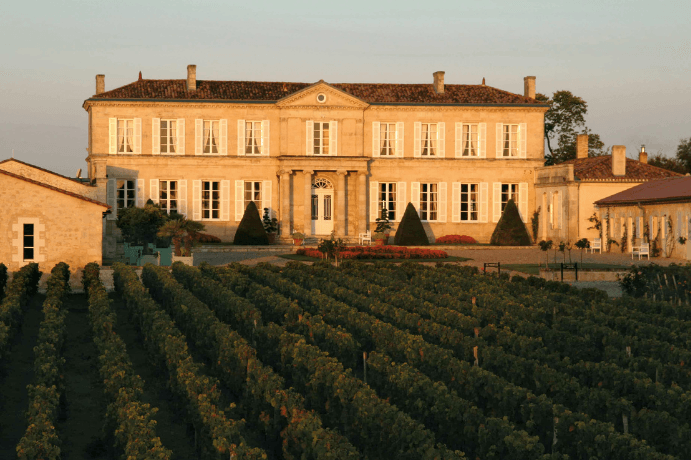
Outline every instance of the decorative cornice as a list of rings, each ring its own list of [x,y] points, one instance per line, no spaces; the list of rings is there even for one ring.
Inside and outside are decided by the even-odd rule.
[[[437,105],[433,104],[403,105],[373,105],[368,106],[367,110],[384,111],[400,111],[405,112],[428,111],[451,112],[466,111],[473,109],[488,112],[504,112],[518,110],[522,112],[534,112],[543,113],[547,111],[548,107],[529,105],[521,105],[517,104],[509,105],[489,105],[475,104]]]
[[[231,105],[235,108],[256,108],[276,110],[279,108],[272,102],[268,102],[264,101],[253,103],[249,101],[224,101],[212,100],[207,102],[196,100],[185,101],[175,100],[156,100],[152,99],[144,100],[139,100],[105,99],[97,100],[89,99],[84,102],[83,107],[87,111],[93,106],[124,107],[170,107],[197,108],[226,108]]]

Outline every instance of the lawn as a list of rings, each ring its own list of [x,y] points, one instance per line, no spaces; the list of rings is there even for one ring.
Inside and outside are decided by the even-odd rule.
[[[343,260],[355,260],[359,262],[377,262],[377,261],[398,263],[407,261],[418,262],[463,262],[473,259],[461,257],[453,257],[451,256],[446,258],[422,259],[423,258],[411,259],[340,259]],[[279,257],[295,261],[301,261],[316,262],[323,259],[294,254],[281,254]]]
[[[544,264],[502,264],[500,269],[522,272],[531,275],[539,275],[539,268],[544,268]],[[583,263],[585,264],[578,263],[579,270],[585,269],[608,270],[627,270],[631,267],[629,266],[614,264],[588,263]],[[551,262],[548,267],[554,270],[559,270],[561,267],[560,263],[555,264]]]

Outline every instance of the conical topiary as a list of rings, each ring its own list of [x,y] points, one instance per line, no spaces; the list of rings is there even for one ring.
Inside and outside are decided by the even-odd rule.
[[[233,243],[235,245],[268,245],[269,243],[267,234],[263,226],[256,204],[252,200],[246,208],[242,219],[236,232]]]
[[[408,203],[404,214],[395,234],[394,242],[396,245],[407,246],[422,246],[429,245],[429,240],[415,208],[412,203]]]
[[[517,207],[513,200],[509,200],[491,237],[490,244],[502,246],[528,246],[532,243],[524,223],[521,218]]]

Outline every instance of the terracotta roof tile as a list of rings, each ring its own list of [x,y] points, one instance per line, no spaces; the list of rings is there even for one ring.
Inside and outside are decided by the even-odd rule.
[[[626,158],[626,172],[625,176],[614,176],[612,172],[612,158],[610,154],[605,156],[593,157],[569,160],[561,163],[559,165],[574,164],[574,175],[577,180],[583,180],[636,181],[645,181],[680,176],[680,174],[631,159]]]
[[[661,202],[672,201],[691,200],[691,176],[683,176],[681,177],[674,177],[647,182],[602,199],[594,202],[599,205],[607,205],[622,204],[644,202]]]
[[[48,189],[85,201],[110,209],[111,206],[93,199],[65,190],[37,181],[0,169],[0,174],[15,178]]]
[[[93,96],[92,99],[162,99],[207,100],[256,101],[274,102],[313,85],[309,83],[240,81],[219,81],[197,80],[197,90],[193,92],[186,91],[186,80],[153,80],[143,79],[115,89]],[[454,104],[525,104],[542,105],[537,100],[484,85],[445,85],[445,93],[436,95],[431,84],[393,84],[337,83],[332,86],[368,103],[379,104],[387,103]]]

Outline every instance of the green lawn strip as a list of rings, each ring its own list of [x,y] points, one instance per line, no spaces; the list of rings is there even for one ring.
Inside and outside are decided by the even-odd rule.
[[[539,268],[544,268],[544,264],[502,264],[500,268],[507,270],[516,271],[532,275],[539,275]],[[583,269],[586,270],[630,270],[629,266],[614,264],[587,263],[583,264],[578,263],[579,270]],[[561,267],[559,263],[555,264],[551,263],[547,266],[553,270],[560,270]]]
[[[411,259],[356,259],[360,262],[388,262],[399,263],[407,261],[418,262],[463,262],[473,259],[461,257],[451,256],[447,258],[441,258],[425,259],[421,258]],[[321,259],[302,255],[292,254],[283,254],[276,256],[290,260],[316,262],[323,260]],[[351,259],[340,259],[343,260],[353,260]]]

